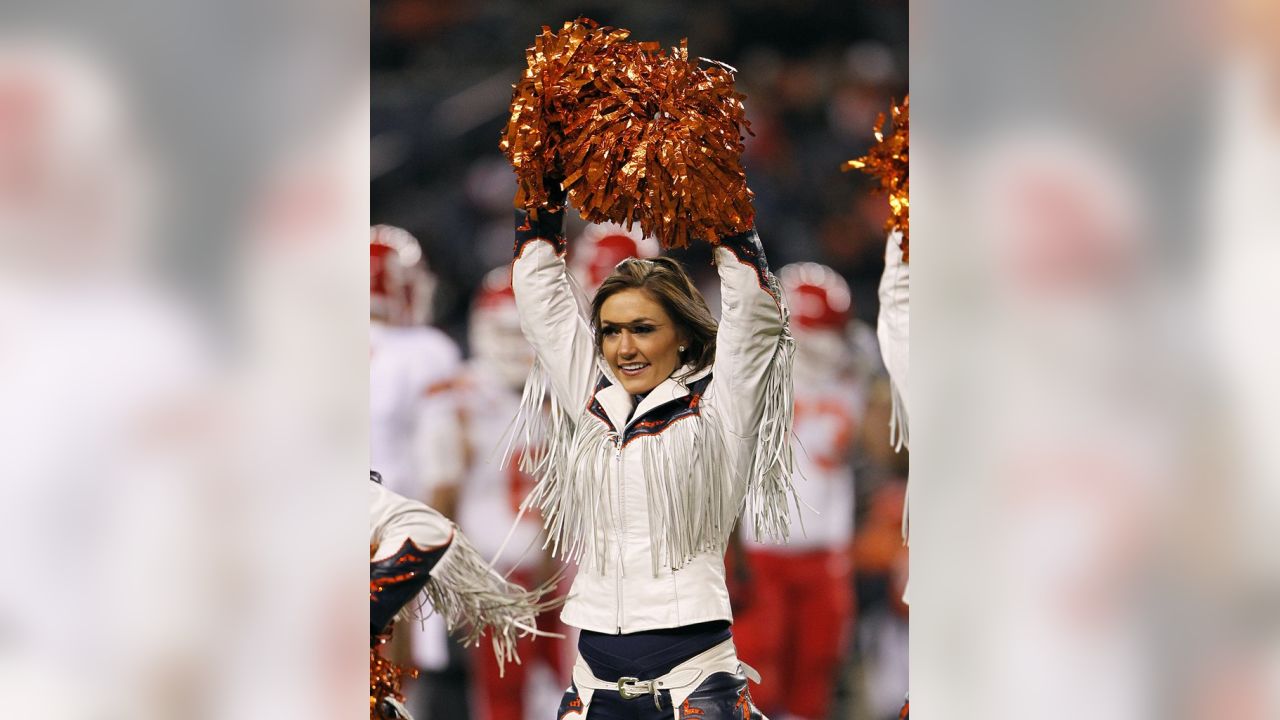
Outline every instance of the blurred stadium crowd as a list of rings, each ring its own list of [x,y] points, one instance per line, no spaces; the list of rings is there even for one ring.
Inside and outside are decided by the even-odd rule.
[[[501,467],[499,440],[514,411],[531,355],[516,325],[505,268],[510,261],[513,172],[496,147],[515,82],[524,68],[524,51],[539,30],[582,15],[670,47],[687,36],[691,53],[735,66],[751,124],[744,161],[755,198],[758,229],[791,301],[797,341],[797,433],[804,448],[808,536],[786,550],[759,545],[744,536],[727,559],[736,618],[734,631],[744,659],[764,671],[766,684],[752,689],[758,703],[774,720],[882,720],[896,716],[907,687],[907,619],[901,598],[907,565],[900,529],[908,458],[889,445],[890,394],[875,344],[876,290],[883,266],[885,202],[865,177],[839,172],[840,163],[867,150],[876,116],[907,93],[907,4],[878,0],[847,3],[710,2],[609,4],[377,0],[372,4],[371,197],[373,222],[392,226],[374,229],[371,447],[375,464],[404,463],[400,471],[379,468],[393,488],[432,503],[454,517],[483,551],[499,548],[529,480]],[[394,652],[424,672],[406,687],[418,718],[493,720],[545,717],[566,685],[574,638],[538,647],[526,665],[499,681],[488,658],[445,643],[443,629],[429,622],[421,632],[402,633]],[[570,214],[570,263],[588,290],[624,255],[653,253],[657,245],[621,228],[589,226]],[[537,524],[526,517],[500,567],[532,583],[546,577],[549,563],[536,552],[520,554],[536,538]],[[673,253],[685,261],[713,308],[718,308],[716,277],[705,246]],[[391,358],[416,353],[436,358],[413,373]],[[420,250],[431,275],[407,282]],[[394,327],[435,325],[412,341]],[[410,457],[407,438],[430,450],[431,460]],[[390,310],[390,297],[413,294],[412,307]],[[407,430],[405,413],[427,419]]]
[[[445,269],[437,297],[437,322],[461,341],[468,299],[486,271],[509,260],[510,212],[515,180],[496,146],[515,84],[524,69],[524,52],[544,24],[554,27],[581,14],[632,31],[632,38],[674,45],[687,36],[692,53],[736,66],[753,134],[748,137],[745,165],[756,198],[757,222],[775,268],[792,261],[811,260],[830,265],[850,283],[857,317],[870,322],[876,315],[875,287],[882,266],[884,201],[870,193],[872,183],[857,174],[840,174],[838,164],[865,151],[876,116],[907,93],[907,9],[904,3],[873,0],[845,3],[717,2],[600,4],[384,0],[373,3],[372,78],[372,212],[374,221],[404,227],[421,240],[434,266]],[[691,261],[693,269],[705,269],[707,262]]]

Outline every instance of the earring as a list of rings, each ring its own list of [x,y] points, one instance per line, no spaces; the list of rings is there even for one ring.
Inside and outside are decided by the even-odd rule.
[[[687,349],[683,345],[678,347],[678,352],[682,353]]]

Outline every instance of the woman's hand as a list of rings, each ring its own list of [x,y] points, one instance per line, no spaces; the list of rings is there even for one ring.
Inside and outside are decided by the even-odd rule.
[[[554,175],[548,175],[543,178],[544,187],[548,195],[547,207],[564,207],[567,203],[567,191],[563,186],[563,182],[564,178]]]
[[[566,206],[567,194],[562,185],[561,178],[554,176],[543,176],[543,184],[548,196],[547,202],[543,206],[527,211],[516,208],[515,215],[516,240],[514,257],[520,257],[524,246],[534,240],[544,240],[549,242],[556,248],[557,254],[563,255],[567,249],[567,245],[563,230],[564,210]]]

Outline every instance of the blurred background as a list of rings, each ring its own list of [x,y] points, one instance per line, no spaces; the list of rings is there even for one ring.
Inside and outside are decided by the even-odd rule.
[[[490,316],[480,316],[499,301],[482,287],[489,272],[511,263],[514,174],[497,147],[514,86],[525,70],[525,52],[545,24],[554,29],[579,16],[631,31],[631,39],[674,46],[687,37],[690,53],[734,66],[751,125],[744,161],[757,212],[756,221],[774,269],[801,262],[826,264],[835,281],[808,270],[808,290],[788,287],[802,303],[810,293],[835,308],[827,320],[838,336],[827,369],[812,378],[831,397],[798,399],[799,425],[811,424],[808,453],[822,456],[826,465],[805,464],[812,485],[837,489],[811,501],[828,512],[811,542],[810,585],[802,595],[834,598],[826,607],[807,608],[793,590],[766,587],[774,571],[767,550],[748,539],[728,564],[743,571],[733,588],[738,644],[745,659],[763,671],[766,685],[751,689],[763,711],[777,718],[886,720],[896,718],[907,689],[907,621],[901,594],[907,560],[900,529],[907,461],[889,446],[887,385],[874,340],[878,282],[884,266],[886,201],[866,175],[840,172],[840,164],[868,150],[877,116],[907,94],[907,4],[892,0],[860,0],[844,3],[752,1],[608,3],[557,2],[375,0],[371,6],[371,220],[406,229],[419,241],[432,275],[429,321],[453,340],[470,371],[487,361]],[[478,720],[545,717],[554,708],[568,678],[538,669],[543,651],[534,656],[524,708],[501,705],[484,674],[492,659],[457,649],[428,651],[438,640],[415,634],[416,649],[400,651],[425,674],[408,686],[412,705],[421,717]],[[485,521],[468,522],[484,481],[473,468],[459,491],[409,490],[447,510],[459,495],[462,530],[485,540]],[[717,312],[718,283],[707,245],[672,253],[683,260]],[[599,232],[569,213],[570,265],[592,265]],[[831,680],[806,687],[783,672],[787,665]],[[492,452],[493,440],[469,452],[479,469]],[[812,634],[832,638],[811,648],[791,647]],[[777,637],[750,636],[753,628],[788,628]],[[509,525],[497,510],[485,514],[488,525]],[[796,331],[802,353],[811,343],[805,327]],[[788,703],[803,694],[824,696],[816,703]],[[782,618],[785,608],[808,616],[807,622]],[[553,654],[573,656],[572,638]],[[517,330],[505,343],[523,346]]]
[[[0,718],[352,718],[365,713],[369,434],[369,299],[361,239],[372,221],[404,225],[421,238],[441,281],[436,319],[470,357],[468,306],[480,275],[507,260],[510,180],[495,147],[502,113],[534,33],[583,13],[670,45],[687,35],[694,52],[736,65],[756,132],[746,161],[772,263],[826,261],[849,283],[854,317],[873,319],[882,206],[859,177],[836,171],[867,142],[873,116],[906,91],[906,6],[893,2],[579,5],[248,0],[82,3],[48,0],[0,5],[0,703]],[[1277,362],[1280,123],[1280,18],[1273,0],[941,3],[911,2],[913,153],[912,701],[918,718],[1275,719],[1280,703]],[[876,529],[866,554],[898,548],[896,498],[862,492],[904,472],[894,457],[857,466],[859,531]],[[836,708],[875,708],[873,693],[895,694],[900,681],[876,681],[866,645],[846,655]],[[874,601],[894,618],[886,573],[856,581],[855,634],[869,627]],[[863,427],[879,425],[870,392]]]
[[[108,6],[79,3],[5,3],[0,10],[0,390],[0,465],[0,717],[349,717],[364,713],[367,678],[367,306],[361,238],[368,228],[368,10],[348,3],[233,2],[163,4],[128,0]]]
[[[515,177],[496,146],[511,101],[511,87],[523,74],[526,50],[545,24],[555,29],[580,15],[632,31],[632,38],[673,46],[687,36],[691,54],[720,60],[735,67],[754,136],[747,137],[746,170],[756,197],[757,223],[775,268],[800,259],[828,263],[850,282],[857,317],[871,322],[877,310],[875,289],[883,263],[883,224],[888,208],[861,173],[840,173],[839,165],[867,149],[876,117],[907,92],[907,5],[894,0],[861,0],[854,2],[671,2],[621,3],[462,1],[375,0],[372,4],[371,202],[374,222],[402,226],[423,242],[430,264],[441,269],[435,321],[461,342],[469,298],[486,270],[510,260],[510,213]],[[689,260],[695,270],[707,269],[706,252]]]

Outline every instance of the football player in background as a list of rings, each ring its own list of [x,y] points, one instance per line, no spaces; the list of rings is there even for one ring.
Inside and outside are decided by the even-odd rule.
[[[519,469],[519,459],[538,438],[514,437],[508,447],[504,437],[519,408],[525,379],[533,365],[535,353],[522,334],[511,284],[510,267],[505,265],[487,273],[472,303],[468,325],[471,356],[463,373],[459,395],[468,468],[457,491],[458,507],[457,522],[483,556],[494,561],[495,568],[519,585],[536,588],[554,577],[558,565],[542,547],[541,517],[534,508],[520,517],[520,504],[533,487],[534,479]],[[524,720],[526,709],[557,701],[568,679],[564,643],[546,637],[535,644],[530,636],[519,643],[522,665],[508,666],[503,674],[482,647],[473,658],[473,717],[477,720]],[[539,629],[564,632],[554,612],[538,617]],[[501,462],[504,454],[510,454],[507,463]],[[548,672],[538,673],[538,665]]]
[[[434,488],[454,484],[461,475],[463,462],[454,392],[461,367],[460,353],[455,343],[442,331],[427,325],[435,281],[428,268],[417,240],[405,230],[380,224],[371,229],[370,362],[370,452],[372,465],[380,468],[387,488],[412,500],[431,501]],[[432,502],[448,515],[452,503]]]
[[[417,239],[401,228],[380,224],[370,229],[370,463],[380,471],[386,488],[411,500],[426,503],[450,518],[455,517],[456,500],[453,494],[465,469],[456,391],[461,365],[461,354],[455,343],[441,330],[428,325],[435,282]],[[388,655],[398,663],[411,656],[413,666],[425,671],[422,684],[428,709],[420,715],[466,717],[465,685],[450,668],[449,643],[441,617],[432,614],[410,632],[401,633]],[[419,704],[410,692],[410,705]]]
[[[741,523],[745,574],[735,557],[730,563],[739,579],[748,581],[733,594],[738,605],[735,637],[744,660],[758,667],[766,682],[751,690],[761,710],[776,720],[821,720],[828,717],[840,662],[845,654],[854,608],[851,577],[850,550],[853,537],[855,491],[853,457],[865,411],[870,373],[863,348],[869,329],[851,324],[851,296],[846,282],[829,267],[804,261],[783,267],[777,275],[791,309],[791,328],[796,341],[794,434],[802,450],[797,453],[797,464],[805,479],[795,484],[801,500],[808,506],[803,513],[803,532],[793,534],[786,545],[762,544],[749,523]]]
[[[658,256],[660,248],[655,238],[643,236],[638,227],[629,230],[621,225],[610,223],[589,223],[573,245],[570,270],[585,292],[585,296],[590,296],[619,263],[630,257],[648,259]]]

